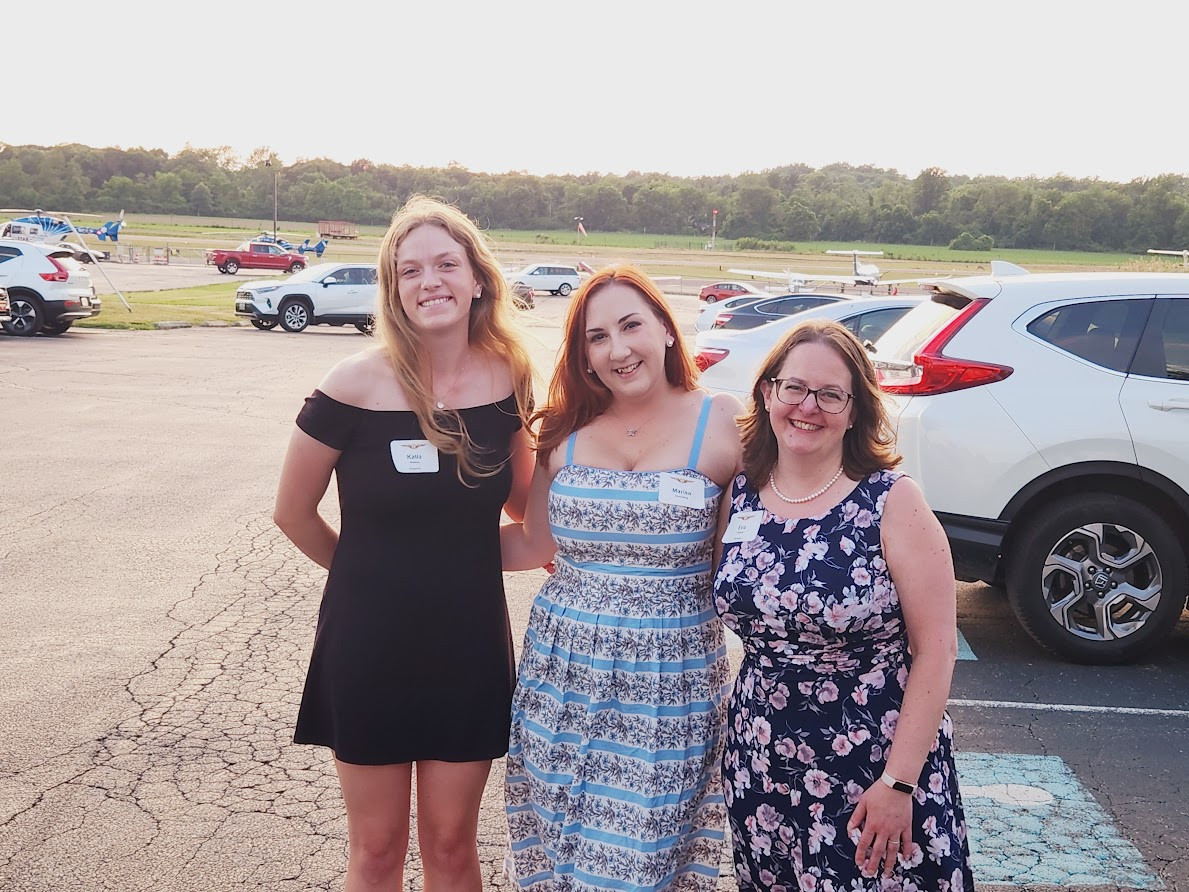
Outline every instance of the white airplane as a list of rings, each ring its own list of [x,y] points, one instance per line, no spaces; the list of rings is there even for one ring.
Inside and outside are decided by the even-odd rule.
[[[1182,258],[1184,267],[1189,268],[1189,250],[1180,251],[1156,249],[1148,249],[1146,253],[1153,254],[1167,255],[1174,256],[1178,256]]]
[[[829,250],[824,253],[832,255],[846,255],[852,257],[853,275],[804,273],[786,269],[782,272],[736,269],[729,269],[728,272],[739,275],[746,275],[786,282],[790,292],[801,291],[811,283],[836,283],[844,287],[848,285],[873,287],[884,285],[893,285],[913,281],[920,279],[906,279],[890,281],[880,281],[880,268],[872,263],[863,263],[858,259],[862,256],[883,256],[883,251],[843,250]]]

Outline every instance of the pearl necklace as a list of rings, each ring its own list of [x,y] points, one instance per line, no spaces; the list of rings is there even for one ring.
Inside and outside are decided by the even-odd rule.
[[[835,475],[821,488],[815,492],[807,496],[799,498],[790,498],[781,493],[776,484],[774,475],[775,471],[771,472],[768,483],[775,494],[783,501],[790,504],[801,504],[806,503],[820,496],[830,489],[842,475],[843,471],[843,467],[841,465]]]

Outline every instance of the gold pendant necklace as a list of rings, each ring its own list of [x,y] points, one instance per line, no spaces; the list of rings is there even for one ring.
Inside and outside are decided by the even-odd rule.
[[[435,406],[437,410],[444,411],[447,409],[444,399],[449,396],[457,385],[469,362],[470,357],[469,348],[468,349],[466,360],[462,364],[459,370],[455,375],[449,387],[443,393],[441,398],[435,398]]]

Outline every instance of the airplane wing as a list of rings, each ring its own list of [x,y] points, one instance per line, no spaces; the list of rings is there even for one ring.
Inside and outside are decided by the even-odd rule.
[[[857,284],[857,277],[837,274],[816,274],[787,271],[782,272],[749,270],[732,268],[726,271],[730,273],[770,279],[783,282],[801,284],[812,282],[827,282],[848,285]]]

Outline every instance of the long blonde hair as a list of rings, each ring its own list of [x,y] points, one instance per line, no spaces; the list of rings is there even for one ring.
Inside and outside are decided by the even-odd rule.
[[[436,410],[433,396],[431,366],[426,348],[404,310],[399,297],[396,258],[398,247],[408,234],[422,225],[438,226],[463,247],[477,282],[482,286],[482,297],[471,302],[467,339],[471,347],[510,367],[518,416],[527,429],[532,406],[533,371],[530,357],[519,335],[509,289],[485,236],[467,216],[456,208],[423,195],[413,195],[394,216],[380,246],[378,258],[378,300],[377,329],[406,400],[419,421],[422,433],[440,452],[456,456],[459,478],[492,476],[501,469],[484,462],[457,410]]]

